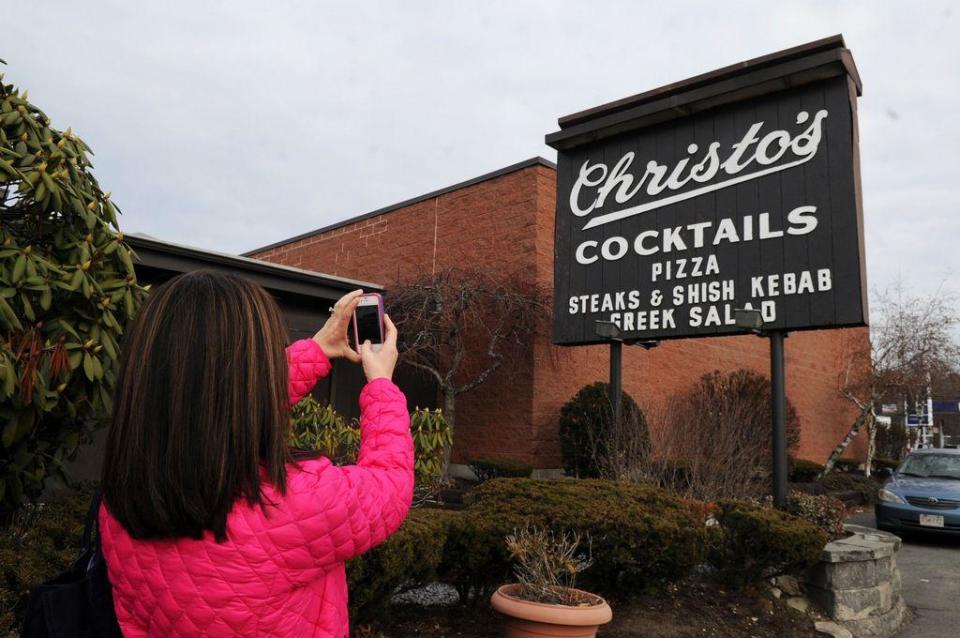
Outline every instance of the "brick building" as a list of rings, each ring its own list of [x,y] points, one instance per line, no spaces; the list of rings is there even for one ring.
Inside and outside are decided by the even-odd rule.
[[[389,291],[392,282],[408,280],[447,266],[469,266],[534,277],[546,290],[552,288],[556,169],[550,161],[534,158],[470,180],[252,251],[247,256],[338,276],[378,282]],[[608,377],[608,351],[606,346],[563,348],[552,345],[548,326],[536,339],[524,370],[509,381],[495,374],[482,386],[458,397],[454,463],[481,456],[511,457],[545,469],[561,467],[557,424],[560,407],[584,385]],[[798,456],[822,462],[848,429],[857,414],[838,392],[844,347],[867,347],[867,328],[793,333],[786,343],[787,394],[803,421]],[[747,368],[769,374],[768,342],[750,335],[669,341],[652,350],[624,349],[624,388],[646,411],[662,406],[670,396],[687,388],[704,373]]]

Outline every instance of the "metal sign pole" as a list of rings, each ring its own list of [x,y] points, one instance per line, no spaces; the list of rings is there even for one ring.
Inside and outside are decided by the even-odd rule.
[[[770,344],[772,399],[773,451],[773,495],[775,508],[782,509],[786,506],[787,484],[787,453],[784,345],[785,331],[771,331],[769,334]]]
[[[621,424],[622,384],[622,352],[623,342],[619,340],[613,340],[610,344],[610,380],[609,385],[610,397],[612,408],[613,422],[617,428]]]

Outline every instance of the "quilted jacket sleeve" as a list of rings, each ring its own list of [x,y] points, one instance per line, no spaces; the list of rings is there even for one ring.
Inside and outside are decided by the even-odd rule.
[[[287,515],[291,517],[304,544],[300,550],[284,557],[287,568],[303,569],[317,566],[326,569],[364,552],[383,541],[401,525],[411,505],[414,481],[414,456],[406,400],[399,388],[389,380],[381,378],[366,384],[360,396],[361,418],[361,447],[356,465],[337,467],[324,458],[301,462],[302,471],[289,480],[286,501]]]
[[[290,406],[295,404],[314,387],[319,380],[327,375],[332,367],[330,362],[318,344],[312,339],[301,339],[287,347],[286,352],[288,367],[288,397]]]

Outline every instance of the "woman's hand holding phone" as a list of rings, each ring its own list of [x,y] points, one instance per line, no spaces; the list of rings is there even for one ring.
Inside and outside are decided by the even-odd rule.
[[[352,318],[363,292],[362,290],[355,290],[340,298],[334,306],[330,316],[322,328],[314,335],[313,339],[321,348],[328,359],[345,358],[356,363],[361,363],[361,355],[350,346],[348,339],[348,331],[351,324]]]
[[[398,358],[397,343],[397,329],[388,315],[384,314],[383,321],[385,332],[383,343],[376,350],[368,339],[360,345],[360,354],[364,372],[368,382],[380,378],[392,379],[392,375]]]
[[[336,302],[328,319],[322,328],[314,335],[313,340],[318,344],[329,359],[344,358],[356,363],[362,363],[365,375],[369,382],[377,378],[391,379],[398,358],[397,345],[397,331],[395,326],[387,315],[383,316],[385,334],[383,344],[374,349],[373,345],[369,340],[360,345],[359,353],[350,346],[348,335],[353,316],[363,294],[363,290],[356,290],[345,295]]]

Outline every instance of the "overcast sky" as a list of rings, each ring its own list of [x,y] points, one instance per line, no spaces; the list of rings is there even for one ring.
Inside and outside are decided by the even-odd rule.
[[[71,125],[94,150],[97,177],[123,210],[122,229],[205,248],[237,253],[461,181],[536,155],[556,159],[542,137],[556,128],[556,117],[752,57],[841,32],[852,50],[865,86],[859,107],[869,283],[875,289],[899,277],[921,290],[931,291],[946,278],[956,290],[960,271],[960,27],[952,2],[608,2],[598,1],[368,2],[46,1],[0,0],[4,31],[0,49],[8,79],[25,89],[61,130]]]

